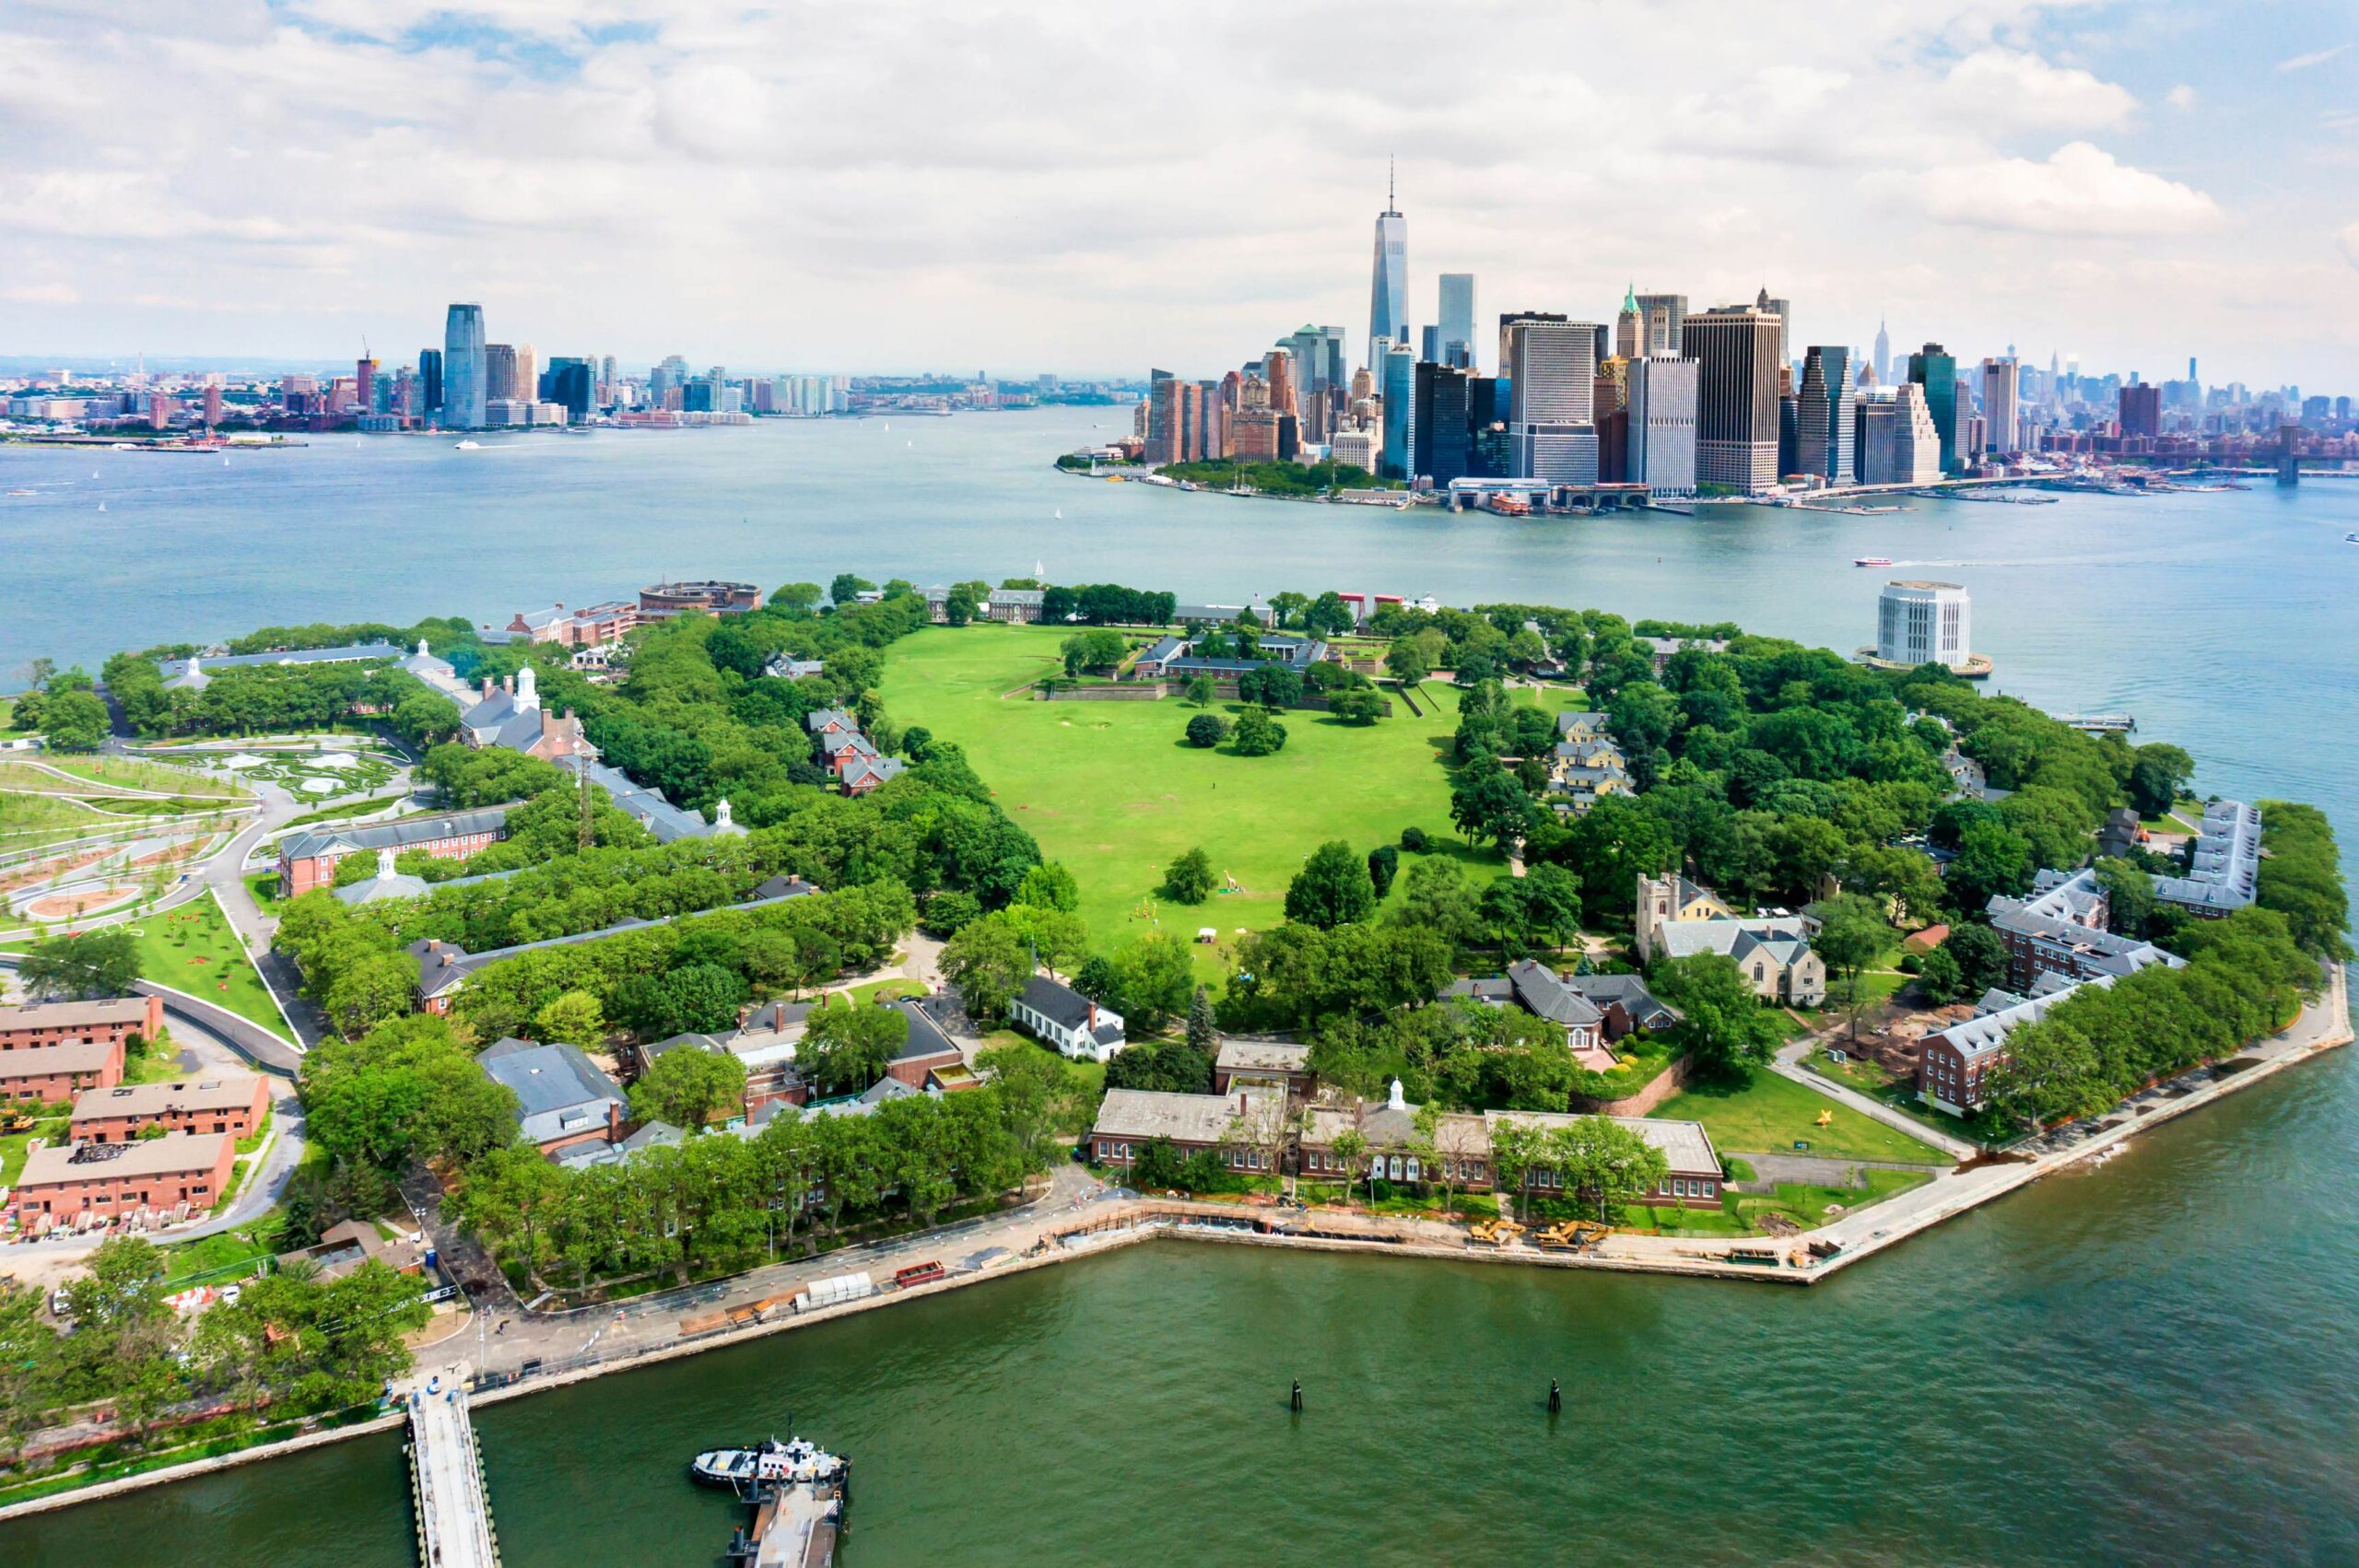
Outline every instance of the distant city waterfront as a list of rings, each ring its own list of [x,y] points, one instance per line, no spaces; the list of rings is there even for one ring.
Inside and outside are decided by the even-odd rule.
[[[850,1562],[1088,1561],[1172,1554],[1210,1562],[1312,1549],[1378,1562],[1464,1558],[2092,1562],[2256,1554],[2330,1560],[2358,1554],[2359,1407],[2333,1328],[2359,1312],[2359,1210],[2346,1155],[2359,1141],[2359,1059],[2345,1051],[2152,1133],[2103,1168],[2043,1183],[1808,1292],[1160,1245],[486,1410],[479,1426],[507,1562],[711,1561],[733,1515],[681,1473],[693,1450],[796,1426],[859,1460]],[[2007,508],[1931,501],[1877,518],[1737,507],[1585,521],[1293,506],[1076,481],[1050,468],[1054,454],[1128,426],[1121,410],[1066,411],[556,438],[316,438],[303,449],[214,458],[0,449],[0,673],[38,654],[91,665],[120,646],[231,635],[261,624],[461,613],[499,625],[522,608],[612,597],[664,577],[992,579],[1123,581],[1229,602],[1285,588],[1429,593],[1452,603],[1519,599],[1743,626],[1847,650],[1872,638],[1876,591],[1893,575],[1963,582],[1997,687],[2059,709],[2122,711],[2197,757],[2200,790],[2311,799],[2359,833],[2359,659],[2347,627],[2359,591],[2359,483]],[[0,1527],[0,1561],[115,1560],[168,1537],[191,1562],[404,1563],[413,1550],[398,1448],[377,1438]],[[1541,1407],[1552,1375],[1568,1397],[1554,1423]],[[1283,1408],[1294,1376],[1310,1401],[1297,1422]],[[2189,1480],[2224,1457],[2234,1480]]]

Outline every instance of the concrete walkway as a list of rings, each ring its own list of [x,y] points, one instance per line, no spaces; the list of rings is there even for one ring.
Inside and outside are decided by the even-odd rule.
[[[1978,1146],[1800,1065],[1810,1053],[1822,1048],[1833,1036],[1831,1032],[1789,1044],[1778,1051],[1770,1065],[1772,1071],[1855,1110],[1882,1124],[1931,1145],[1958,1160],[1971,1159],[1982,1152]]]

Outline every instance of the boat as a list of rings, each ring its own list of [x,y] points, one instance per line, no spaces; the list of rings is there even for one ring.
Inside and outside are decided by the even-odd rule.
[[[1855,557],[1854,565],[1858,568],[1888,568],[1895,564],[1891,558],[1878,556]]]
[[[820,1449],[815,1443],[798,1437],[783,1442],[771,1437],[754,1446],[715,1449],[698,1454],[689,1466],[691,1477],[700,1484],[743,1491],[756,1484],[840,1483],[847,1479],[851,1461]]]
[[[455,443],[455,450],[463,451],[480,450],[482,443],[472,439],[463,439]]]
[[[2345,544],[2359,544],[2359,532],[2346,532],[2342,539]]]

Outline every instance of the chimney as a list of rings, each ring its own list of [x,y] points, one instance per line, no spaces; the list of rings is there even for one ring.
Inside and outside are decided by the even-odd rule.
[[[608,1140],[609,1143],[620,1141],[620,1124],[621,1118],[619,1103],[609,1100],[608,1105]]]
[[[1087,1027],[1093,1034],[1097,1026],[1097,1004],[1092,999],[1087,1005]]]
[[[505,692],[512,693],[514,689],[514,678],[512,674],[502,677],[501,689]]]
[[[493,687],[492,678],[487,674],[481,677],[480,691],[482,699],[487,701],[492,694]]]

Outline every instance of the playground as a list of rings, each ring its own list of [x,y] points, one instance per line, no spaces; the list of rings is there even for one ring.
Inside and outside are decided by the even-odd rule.
[[[1024,688],[1039,676],[1061,673],[1057,652],[1065,634],[1052,628],[984,626],[921,630],[890,648],[881,696],[893,720],[957,743],[1008,814],[1075,874],[1095,945],[1105,950],[1156,930],[1192,942],[1203,927],[1215,928],[1218,941],[1195,949],[1209,973],[1238,931],[1278,924],[1289,882],[1315,847],[1339,837],[1363,852],[1397,841],[1404,826],[1424,828],[1438,854],[1460,858],[1478,881],[1506,874],[1496,853],[1469,851],[1451,837],[1448,776],[1437,758],[1456,722],[1447,689],[1428,686],[1430,718],[1414,718],[1397,705],[1393,718],[1360,727],[1299,709],[1280,715],[1288,740],[1276,755],[1250,758],[1185,744],[1181,731],[1198,708],[1181,700],[1039,703]],[[1217,890],[1201,905],[1181,905],[1159,895],[1165,867],[1194,846],[1210,856]],[[1235,719],[1237,705],[1215,704],[1209,710]]]

